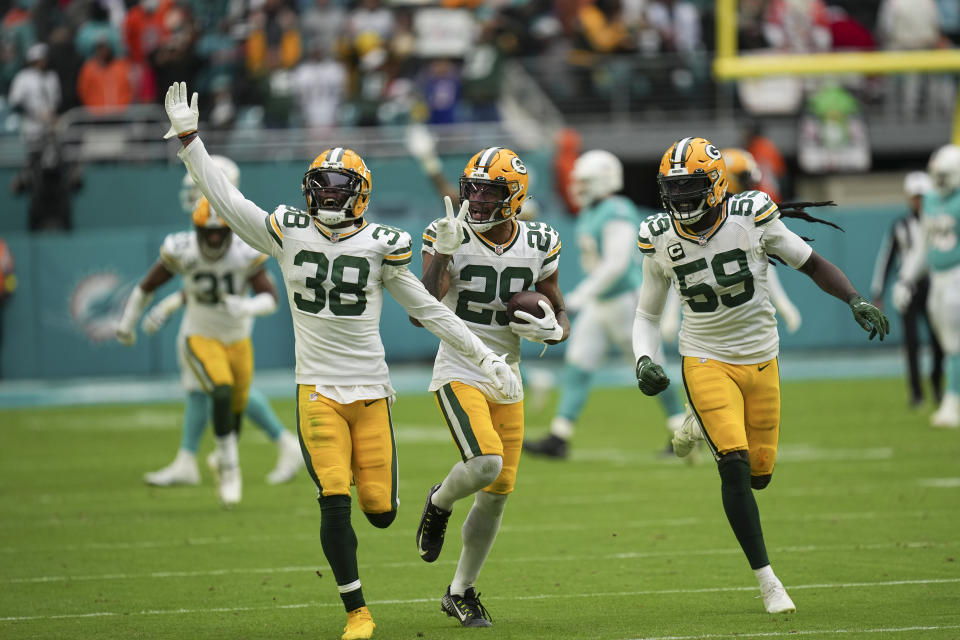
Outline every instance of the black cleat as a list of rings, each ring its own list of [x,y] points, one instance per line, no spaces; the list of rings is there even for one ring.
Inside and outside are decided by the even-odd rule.
[[[567,457],[568,453],[567,441],[553,434],[549,434],[540,440],[525,440],[523,443],[523,450],[529,453],[559,459],[563,459]]]
[[[433,494],[440,488],[441,484],[436,484],[430,489],[417,531],[416,541],[418,550],[422,559],[427,562],[432,562],[436,560],[442,549],[447,523],[452,512],[443,510],[432,503],[431,499]]]
[[[466,589],[463,595],[452,595],[449,585],[441,601],[441,608],[448,616],[457,618],[463,627],[492,627],[492,618],[479,599],[480,594],[472,587]]]

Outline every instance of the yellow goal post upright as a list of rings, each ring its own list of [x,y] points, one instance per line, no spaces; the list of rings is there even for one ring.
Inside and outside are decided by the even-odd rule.
[[[776,75],[820,75],[834,73],[861,73],[867,75],[912,73],[939,73],[960,72],[960,49],[803,54],[776,54],[752,56],[739,56],[737,37],[737,0],[715,0],[716,53],[712,69],[717,80],[729,81],[743,78]],[[960,144],[960,92],[955,107],[951,141],[955,144]]]

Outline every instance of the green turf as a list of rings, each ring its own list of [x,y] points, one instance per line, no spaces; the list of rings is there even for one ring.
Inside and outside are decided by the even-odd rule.
[[[565,639],[810,637],[954,639],[960,637],[960,432],[926,427],[926,414],[907,412],[902,381],[785,383],[780,457],[772,486],[757,495],[771,560],[799,608],[798,614],[771,616],[764,613],[755,581],[727,525],[719,500],[719,481],[712,460],[692,467],[653,455],[667,441],[658,404],[631,389],[601,390],[592,395],[568,463],[522,458],[517,490],[508,503],[501,534],[477,586],[496,624],[490,630],[463,630],[439,611],[439,599],[452,576],[468,501],[457,504],[441,559],[429,566],[416,556],[414,534],[427,488],[441,479],[457,455],[430,395],[404,396],[394,408],[400,453],[400,514],[390,530],[376,530],[355,510],[363,585],[382,639],[483,637]],[[179,439],[180,406],[160,405],[0,411],[0,638],[338,638],[345,618],[319,543],[319,513],[313,487],[304,473],[292,484],[270,488],[262,480],[274,461],[274,448],[248,424],[240,445],[245,481],[243,503],[231,512],[219,508],[208,473],[197,488],[154,489],[141,485],[141,473],[169,462]],[[551,414],[528,408],[528,433],[540,435]],[[294,420],[292,402],[275,402],[288,425]]]

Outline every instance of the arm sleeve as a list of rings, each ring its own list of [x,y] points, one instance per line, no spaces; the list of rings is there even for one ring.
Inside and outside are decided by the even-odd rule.
[[[417,278],[404,266],[383,266],[383,282],[386,289],[409,314],[435,335],[473,362],[479,363],[491,350],[482,343],[453,312],[431,295]]]
[[[789,230],[781,219],[776,219],[766,224],[761,239],[761,245],[767,254],[776,255],[792,268],[797,269],[804,265],[814,250],[801,237]]]
[[[602,237],[601,258],[595,267],[585,279],[576,287],[575,294],[590,299],[596,298],[604,293],[626,272],[630,265],[634,254],[634,237],[636,233],[636,229],[633,224],[625,220],[613,220],[604,225]]]
[[[930,232],[925,224],[920,224],[918,227],[918,233],[917,237],[905,254],[901,259],[903,263],[901,269],[899,279],[905,283],[911,286],[921,279],[928,270],[927,260],[928,248],[928,239],[927,237]]]
[[[875,264],[871,285],[871,298],[877,299],[882,298],[893,263],[898,253],[897,244],[894,238],[896,231],[896,226],[885,236]]]
[[[663,311],[670,285],[670,277],[666,275],[660,266],[652,258],[645,258],[643,264],[643,281],[641,286],[633,329],[633,348],[635,361],[646,354],[656,361],[660,343],[660,334],[659,327],[661,315]]]
[[[222,216],[234,232],[248,244],[261,252],[276,256],[278,246],[271,236],[268,214],[251,201],[247,200],[239,190],[232,185],[217,165],[212,161],[201,140],[197,138],[187,146],[181,149],[178,153],[194,181],[218,214]]]

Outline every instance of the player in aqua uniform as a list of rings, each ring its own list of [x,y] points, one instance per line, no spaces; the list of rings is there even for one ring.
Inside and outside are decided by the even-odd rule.
[[[729,523],[759,583],[765,609],[770,613],[793,612],[795,605],[770,567],[753,490],[765,489],[771,481],[777,453],[780,421],[780,397],[777,325],[768,290],[769,255],[808,275],[822,290],[848,303],[857,324],[882,340],[890,328],[885,315],[859,295],[842,271],[812,250],[809,244],[786,227],[776,204],[761,190],[727,196],[727,170],[721,152],[706,139],[687,137],[674,143],[661,158],[658,182],[666,212],[647,218],[641,226],[637,246],[644,255],[642,285],[635,319],[633,340],[638,386],[647,396],[666,391],[671,381],[653,360],[660,344],[660,318],[669,287],[677,288],[682,301],[682,323],[679,335],[682,379],[692,413],[673,439],[677,455],[686,455],[702,435],[718,463],[723,507]]]
[[[561,377],[560,401],[548,434],[541,439],[525,441],[524,448],[527,452],[558,458],[566,457],[576,422],[588,398],[593,375],[613,345],[628,358],[632,354],[631,329],[642,277],[641,261],[635,249],[635,238],[643,217],[639,209],[625,196],[615,194],[623,189],[623,168],[618,158],[607,151],[591,150],[577,158],[572,174],[573,196],[582,207],[576,223],[576,233],[582,269],[588,275],[565,299],[567,312],[578,312],[572,327]],[[658,395],[668,419],[668,428],[674,432],[683,422],[683,405],[675,391]]]
[[[960,241],[960,147],[951,144],[940,148],[931,157],[928,169],[934,188],[925,195],[922,208],[924,241],[922,250],[911,256],[910,263],[905,269],[904,280],[897,285],[902,288],[911,288],[927,268],[930,274],[930,288],[928,300],[928,313],[946,357],[946,387],[940,407],[931,417],[931,426],[946,428],[960,428]]]

